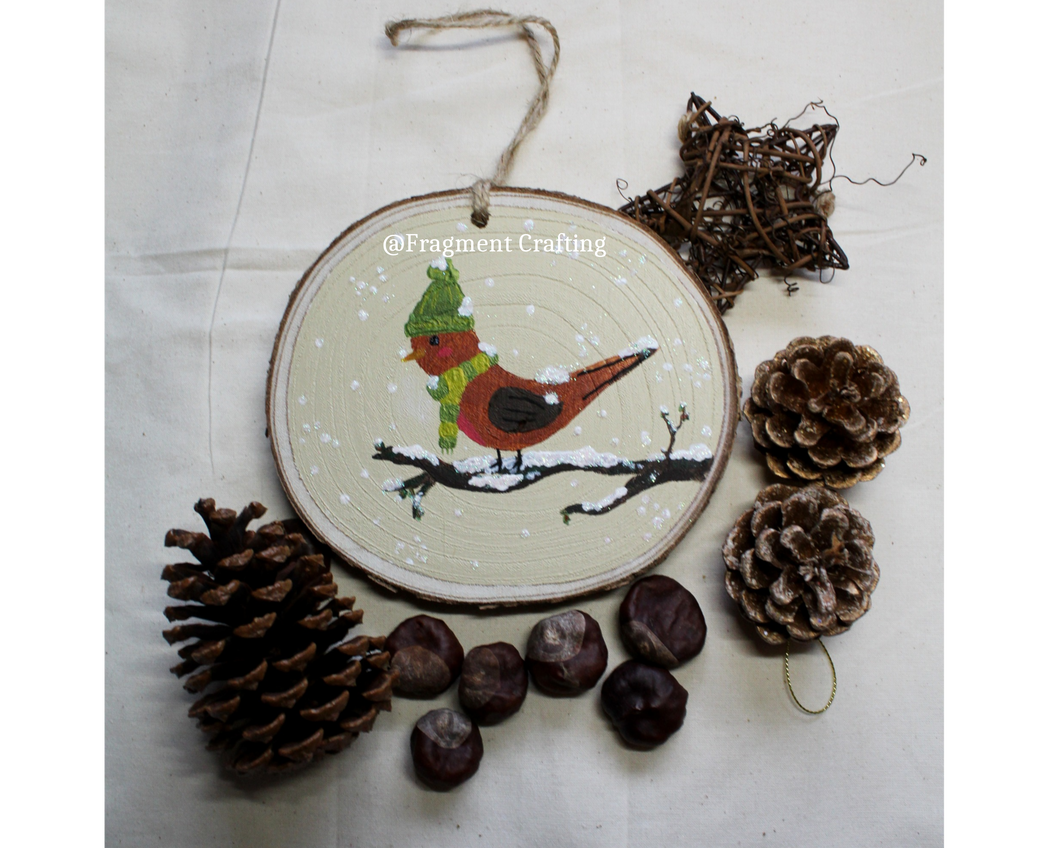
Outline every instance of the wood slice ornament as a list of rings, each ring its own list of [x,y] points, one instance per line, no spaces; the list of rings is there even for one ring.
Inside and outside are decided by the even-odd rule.
[[[558,38],[551,68],[546,73],[527,23],[540,20],[471,12],[442,22],[401,22],[410,26],[519,26],[535,57],[543,87],[491,182],[400,201],[371,214],[340,235],[305,274],[293,294],[276,339],[268,383],[268,418],[273,450],[282,484],[300,516],[337,554],[377,581],[437,601],[491,606],[562,600],[625,583],[663,559],[702,512],[726,464],[739,414],[734,353],[718,312],[673,250],[655,235],[614,210],[567,195],[531,189],[496,188],[520,139],[536,121],[558,53]]]

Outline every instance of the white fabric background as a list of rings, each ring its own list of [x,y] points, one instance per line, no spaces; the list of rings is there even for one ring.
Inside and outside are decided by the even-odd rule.
[[[225,776],[185,712],[191,700],[167,671],[176,654],[163,640],[165,529],[197,523],[191,505],[203,495],[233,508],[260,499],[275,518],[289,515],[264,433],[264,385],[272,341],[289,293],[307,265],[350,223],[397,198],[469,184],[475,174],[488,174],[525,108],[536,82],[524,43],[501,34],[416,35],[414,49],[393,49],[382,33],[387,18],[447,12],[440,3],[314,2],[198,4],[110,0],[107,10],[106,828],[108,845],[224,846],[673,845],[940,845],[942,840],[942,14],[940,2],[784,4],[728,0],[708,4],[538,1],[530,11],[553,20],[564,44],[549,111],[516,160],[510,184],[561,190],[616,207],[616,176],[641,193],[677,174],[675,125],[691,89],[751,125],[796,114],[810,99],[823,98],[842,123],[835,154],[842,173],[891,178],[917,150],[929,159],[889,190],[836,183],[838,208],[830,222],[852,265],[826,286],[810,280],[791,298],[777,279],[756,280],[726,317],[745,387],[756,365],[799,335],[837,334],[875,346],[898,375],[913,412],[902,445],[880,477],[847,495],[874,525],[882,577],[869,615],[829,645],[840,677],[836,704],[820,718],[799,714],[783,687],[782,655],[760,648],[724,593],[720,546],[731,524],[769,478],[742,425],[728,469],[703,517],[659,570],[684,582],[699,598],[710,628],[705,652],[676,674],[690,693],[688,719],[678,735],[653,753],[621,747],[599,708],[597,692],[571,701],[531,693],[516,718],[483,732],[486,754],[477,777],[448,795],[424,790],[412,777],[407,735],[422,711],[456,704],[455,688],[429,704],[401,700],[347,751],[281,783],[248,783]],[[429,607],[392,595],[339,565],[339,588],[360,598],[368,632],[385,633],[407,616],[425,610],[447,619],[466,647],[501,639],[523,646],[530,627],[547,610],[478,614]],[[602,623],[614,666],[627,657],[616,632],[619,591],[578,603]],[[805,651],[792,668],[807,702],[823,702],[829,685],[823,657]]]

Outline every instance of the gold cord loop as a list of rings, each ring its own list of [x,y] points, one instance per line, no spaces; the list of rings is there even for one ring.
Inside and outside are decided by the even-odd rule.
[[[795,694],[792,686],[790,672],[790,639],[787,640],[784,661],[784,671],[787,688],[796,705],[805,712],[812,715],[820,714],[826,711],[832,704],[836,695],[837,685],[835,666],[821,638],[817,638],[817,642],[823,651],[831,669],[832,681],[831,694],[825,706],[817,710],[810,709],[803,705]]]

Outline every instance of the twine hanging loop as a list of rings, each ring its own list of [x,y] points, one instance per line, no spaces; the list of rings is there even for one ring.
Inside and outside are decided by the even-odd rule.
[[[479,178],[470,188],[472,207],[471,221],[478,227],[485,228],[489,218],[489,194],[492,186],[505,184],[516,151],[523,140],[539,123],[547,107],[550,93],[550,85],[559,61],[560,43],[557,31],[548,19],[535,16],[518,16],[495,10],[484,9],[453,14],[431,19],[414,18],[388,22],[385,27],[385,33],[394,46],[399,46],[398,37],[402,31],[414,29],[440,30],[447,29],[481,29],[519,27],[521,36],[526,41],[531,53],[539,81],[539,88],[515,134],[499,158],[494,174],[489,178]],[[546,30],[552,38],[553,50],[551,61],[547,67],[544,63],[540,45],[531,28],[532,23]]]

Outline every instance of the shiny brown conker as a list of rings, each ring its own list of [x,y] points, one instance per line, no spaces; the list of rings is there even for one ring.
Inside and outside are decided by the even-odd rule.
[[[438,709],[427,713],[418,720],[413,730],[410,741],[414,768],[418,777],[430,788],[443,791],[453,788],[471,777],[478,769],[483,753],[482,737],[477,727],[468,717],[449,709]]]
[[[431,697],[440,693],[449,687],[459,674],[464,655],[462,646],[449,627],[442,620],[425,615],[417,615],[402,622],[391,632],[386,641],[386,649],[391,653],[391,669],[398,673],[392,688],[398,694],[411,697]]]
[[[652,575],[636,582],[630,589],[620,607],[619,613],[620,631],[624,643],[631,653],[643,660],[671,669],[698,654],[703,648],[707,632],[707,628],[701,608],[693,595],[677,581],[664,575]]]
[[[535,625],[528,639],[526,662],[527,670],[537,686],[547,694],[559,696],[573,696],[593,688],[607,667],[608,652],[599,625],[591,616],[579,610],[570,610],[542,620]]]
[[[688,693],[667,670],[635,660],[627,660],[616,668],[605,681],[600,692],[603,710],[624,740],[630,745],[641,748],[654,747],[664,742],[682,726],[685,717]]]
[[[459,686],[459,697],[461,705],[470,717],[480,725],[491,725],[499,722],[518,711],[526,697],[528,680],[523,658],[515,647],[507,643],[498,642],[473,648],[465,655]]]

